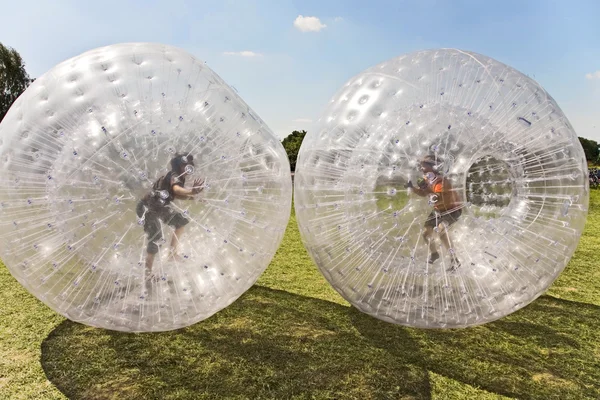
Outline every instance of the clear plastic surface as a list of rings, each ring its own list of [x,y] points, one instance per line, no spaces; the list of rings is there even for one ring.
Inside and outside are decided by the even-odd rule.
[[[159,44],[119,44],[90,51],[64,62],[37,79],[14,104],[0,126],[0,256],[16,279],[47,305],[72,320],[94,326],[123,331],[160,331],[181,328],[206,318],[233,302],[256,281],[274,255],[287,225],[291,204],[290,164],[280,142],[231,87],[202,62],[181,50]]]
[[[575,249],[586,220],[589,192],[585,155],[576,134],[556,102],[533,80],[514,69],[483,55],[452,49],[440,49],[404,55],[370,68],[349,80],[333,98],[314,127],[308,133],[300,149],[295,178],[295,207],[302,238],[315,263],[334,288],[359,310],[389,322],[425,328],[448,328],[482,324],[512,313],[540,296],[563,270]]]

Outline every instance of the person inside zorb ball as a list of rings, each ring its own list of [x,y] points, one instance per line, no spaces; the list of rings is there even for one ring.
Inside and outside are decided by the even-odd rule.
[[[512,68],[483,55],[454,49],[439,49],[406,54],[370,68],[350,79],[334,96],[303,141],[296,164],[294,197],[297,219],[304,244],[321,272],[336,290],[360,311],[393,323],[426,328],[451,328],[482,324],[502,317],[529,304],[544,292],[566,266],[577,245],[586,220],[589,192],[585,155],[573,128],[552,97],[535,81]]]
[[[227,84],[205,64],[180,49],[158,44],[133,43],[114,45],[92,50],[59,64],[38,79],[15,102],[0,125],[0,256],[15,278],[44,303],[70,319],[93,326],[125,331],[162,331],[184,327],[204,319],[232,303],[250,287],[269,264],[283,236],[291,208],[290,166],[284,148],[267,126]]]
[[[426,175],[419,182],[417,187],[413,186],[412,181],[408,181],[405,187],[410,189],[419,196],[423,197],[428,196],[428,201],[434,208],[425,220],[423,237],[428,244],[430,252],[427,261],[430,265],[441,257],[436,247],[433,235],[434,230],[438,233],[440,241],[450,256],[450,266],[448,271],[454,271],[459,268],[461,264],[454,251],[450,252],[453,248],[448,228],[459,219],[462,213],[463,204],[460,200],[456,191],[454,191],[449,180],[445,179],[443,175],[436,170],[436,159],[435,155],[428,155],[419,161],[422,172]]]
[[[202,179],[196,179],[192,188],[185,189],[185,175],[191,175],[194,171],[193,155],[189,154],[176,154],[170,163],[172,169],[165,175],[160,177],[154,184],[151,191],[137,204],[136,213],[148,236],[147,240],[146,271],[149,280],[158,279],[152,272],[154,258],[159,249],[158,244],[163,240],[161,221],[175,228],[171,242],[169,253],[169,260],[181,262],[185,260],[177,252],[180,237],[189,221],[181,212],[174,211],[168,206],[175,198],[192,200],[194,195],[201,193],[203,183]]]

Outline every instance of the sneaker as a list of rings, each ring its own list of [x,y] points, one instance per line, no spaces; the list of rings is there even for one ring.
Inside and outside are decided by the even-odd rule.
[[[160,281],[160,277],[154,274],[150,274],[150,275],[145,277],[145,280],[146,284],[158,283]]]
[[[430,254],[428,261],[429,264],[432,264],[440,257],[438,252],[434,252]]]
[[[461,267],[461,264],[457,257],[452,257],[450,266],[447,270],[447,272],[454,272],[457,270]]]
[[[186,259],[177,254],[175,254],[171,253],[166,261],[171,262],[181,263],[186,261]]]

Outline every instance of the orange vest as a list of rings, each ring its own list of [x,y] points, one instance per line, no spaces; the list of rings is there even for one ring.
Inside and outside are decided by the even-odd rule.
[[[450,181],[441,175],[435,174],[432,180],[426,176],[423,177],[433,194],[430,195],[430,201],[435,209],[441,212],[448,211],[452,211],[461,207],[462,203],[457,192],[452,187]]]

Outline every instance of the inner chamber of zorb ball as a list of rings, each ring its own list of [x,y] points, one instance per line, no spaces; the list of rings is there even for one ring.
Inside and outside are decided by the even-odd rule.
[[[576,134],[555,101],[533,80],[511,68],[485,56],[456,50],[433,50],[406,55],[375,66],[352,78],[333,98],[313,130],[308,133],[300,149],[295,182],[295,207],[303,240],[318,267],[335,289],[358,309],[386,321],[418,327],[461,327],[480,324],[502,317],[528,304],[544,292],[562,271],[576,248],[587,215],[588,189],[586,160]],[[460,214],[449,224],[434,209],[437,194],[428,193],[422,197],[405,188],[409,182],[427,187],[427,174],[443,180],[445,189],[454,194]],[[441,228],[435,223],[432,250],[423,234],[429,218],[445,223]],[[433,171],[422,171],[421,160],[434,160]],[[450,239],[448,249],[442,241],[441,234]],[[435,261],[430,257],[435,249],[441,257]]]
[[[33,294],[68,318],[95,326],[128,331],[160,331],[186,326],[206,318],[231,303],[252,285],[273,257],[288,221],[292,195],[286,152],[270,130],[229,86],[208,67],[185,52],[168,46],[145,44],[124,44],[97,49],[68,60],[35,81],[13,106],[0,126],[2,187],[0,192],[1,258],[15,277]],[[187,166],[188,175],[175,174],[185,188],[192,188],[196,179],[203,181],[204,190],[193,198],[173,201],[165,210],[189,221],[180,236],[174,260],[170,257],[173,228],[169,218],[156,218],[152,239],[158,248],[151,270],[145,264],[150,235],[145,228],[147,213],[137,216],[136,209],[143,198],[168,194],[154,189],[155,182],[171,170],[170,160],[181,154],[195,164]]]

